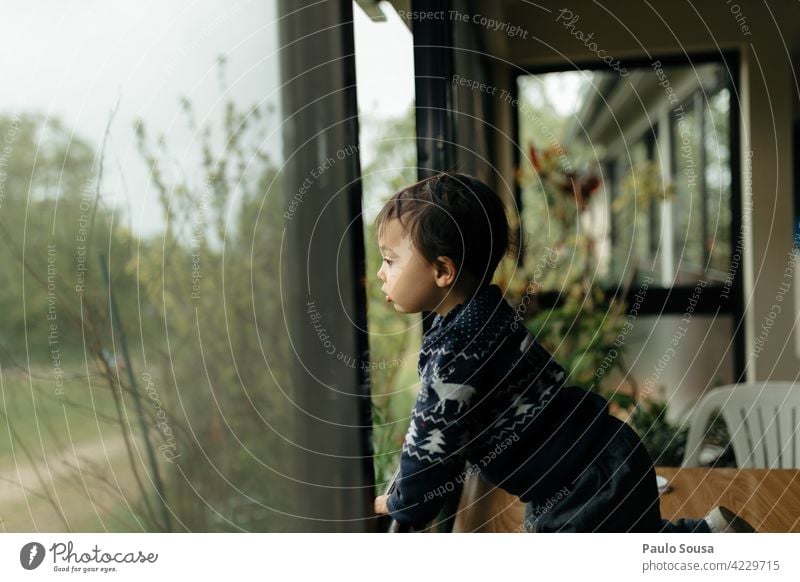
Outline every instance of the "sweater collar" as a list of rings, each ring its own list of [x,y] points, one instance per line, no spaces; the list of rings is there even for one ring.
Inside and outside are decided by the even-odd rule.
[[[430,341],[441,336],[452,327],[457,325],[472,313],[486,312],[490,314],[496,310],[499,303],[503,298],[503,293],[497,284],[480,286],[475,292],[462,303],[457,304],[445,315],[436,314],[428,331],[424,338]]]

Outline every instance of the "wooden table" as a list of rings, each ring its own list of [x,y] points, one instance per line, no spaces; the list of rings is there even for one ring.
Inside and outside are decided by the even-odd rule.
[[[800,532],[800,470],[783,470],[680,468],[656,467],[656,473],[665,477],[670,481],[671,490],[661,495],[661,513],[664,518],[672,520],[682,517],[704,517],[714,506],[723,505],[737,512],[760,532]],[[465,481],[453,532],[523,532],[524,506],[516,497],[491,486],[474,473]]]
[[[661,513],[664,518],[671,520],[681,517],[702,517],[715,506],[723,505],[738,513],[760,532],[800,532],[800,470],[777,470],[722,468],[674,468],[656,467],[656,473],[669,479],[671,490],[661,495]]]

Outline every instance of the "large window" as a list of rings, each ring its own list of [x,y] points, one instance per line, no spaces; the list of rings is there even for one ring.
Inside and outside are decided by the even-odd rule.
[[[212,0],[184,3],[145,0],[137,2],[35,2],[6,5],[0,31],[5,48],[0,100],[0,265],[0,302],[4,320],[0,335],[0,475],[0,509],[3,531],[273,531],[367,529],[372,505],[361,492],[373,482],[367,440],[369,411],[363,374],[366,345],[361,264],[360,200],[351,17],[346,3],[226,2]]]

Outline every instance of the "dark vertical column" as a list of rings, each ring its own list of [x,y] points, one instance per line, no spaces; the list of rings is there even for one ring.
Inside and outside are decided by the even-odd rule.
[[[709,197],[707,189],[705,172],[706,172],[707,159],[705,147],[706,131],[706,124],[705,117],[707,105],[704,92],[699,91],[695,94],[694,103],[694,107],[697,114],[697,128],[699,139],[698,156],[698,194],[701,198],[701,214],[700,218],[701,222],[702,258],[704,268],[708,268],[710,260],[709,236],[708,223],[709,219],[708,212]]]
[[[527,154],[527,147],[531,144],[523,144],[521,141],[520,130],[520,114],[517,109],[513,109],[512,114],[512,135],[514,140],[513,145],[514,167],[519,169],[523,167],[523,156]],[[522,187],[518,179],[513,179],[514,188],[513,192],[514,196],[514,201],[517,211],[519,219],[516,236],[520,242],[524,241],[525,234],[524,225],[522,218],[523,214],[523,206]],[[509,86],[513,96],[512,99],[518,102],[519,98],[519,75],[517,71],[512,71]],[[517,265],[522,269],[525,265],[526,258],[523,250],[524,246],[520,245],[519,252],[517,259]]]
[[[364,244],[361,217],[361,188],[353,43],[352,4],[349,0],[316,1],[279,0],[281,47],[280,63],[284,161],[282,176],[289,211],[284,214],[281,254],[281,293],[285,320],[274,324],[284,327],[293,350],[291,398],[295,407],[292,452],[296,497],[293,501],[300,531],[374,531],[376,524],[372,509],[374,486],[371,410],[369,393]]]
[[[415,74],[415,102],[418,166],[418,178],[423,179],[442,171],[456,169],[456,128],[454,100],[452,81],[454,70],[453,43],[453,26],[447,15],[452,6],[448,0],[434,0],[430,1],[412,0],[412,12],[444,12],[446,17],[441,19],[412,19],[411,25],[413,37]],[[426,311],[423,315],[423,332],[430,328],[434,314]]]
[[[660,237],[660,221],[656,218],[660,210],[660,205],[659,201],[651,197],[649,201],[648,214],[648,240],[649,259],[653,259],[658,248]],[[651,131],[645,135],[647,155],[647,161],[651,163],[655,161],[655,134]]]
[[[446,0],[412,0],[412,11],[444,11],[445,19],[412,19],[412,27],[414,50],[418,173],[420,180],[441,171],[455,169],[456,155],[454,144],[456,140],[456,127],[454,115],[454,94],[452,84],[454,70],[452,21],[446,16],[452,5]]]
[[[733,273],[731,298],[726,301],[734,304],[725,307],[733,315],[732,320],[734,339],[734,383],[746,382],[747,365],[746,346],[746,326],[744,310],[744,254],[745,242],[743,229],[741,167],[741,138],[740,129],[742,122],[740,115],[744,109],[740,99],[740,76],[741,58],[738,53],[723,54],[730,98],[729,107],[730,156],[731,188],[730,202],[732,219],[730,229],[731,257],[741,248],[741,255],[738,266]]]

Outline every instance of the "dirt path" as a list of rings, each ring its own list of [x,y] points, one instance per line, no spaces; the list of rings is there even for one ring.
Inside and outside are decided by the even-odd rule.
[[[113,469],[123,488],[130,484],[130,471],[125,471],[126,465],[124,439],[120,436],[106,438],[103,443],[97,439],[67,447],[47,457],[47,462],[39,460],[35,467],[22,456],[17,456],[18,463],[6,462],[0,468],[0,531],[63,529],[63,525],[50,503],[38,495],[46,491],[57,496],[70,524],[85,517],[97,518],[92,502],[111,501],[115,495],[106,488],[99,487],[96,478],[89,478],[88,469],[90,463],[94,473],[99,469],[106,475],[109,482],[114,484]],[[86,485],[94,501],[88,497],[86,491],[77,489],[83,486],[70,482],[80,478],[75,467],[87,471]]]

